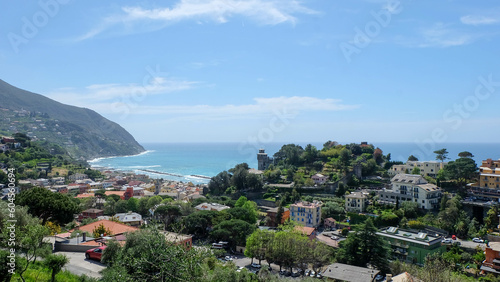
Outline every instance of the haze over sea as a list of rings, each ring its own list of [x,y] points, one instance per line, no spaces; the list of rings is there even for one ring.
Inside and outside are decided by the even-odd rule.
[[[122,171],[131,171],[142,174],[146,174],[153,178],[160,178],[185,182],[202,183],[208,183],[208,179],[200,178],[195,176],[204,176],[211,177],[216,175],[220,172],[231,168],[240,163],[247,162],[251,168],[257,168],[257,160],[256,156],[259,148],[264,148],[271,157],[286,143],[269,143],[258,145],[253,145],[246,143],[147,143],[143,145],[147,151],[139,155],[133,156],[102,158],[89,161],[93,167],[107,167]],[[443,148],[448,149],[450,160],[455,160],[459,152],[468,151],[472,153],[477,164],[481,165],[481,161],[489,158],[500,159],[500,143],[441,143],[437,144],[425,143],[393,143],[381,142],[372,144],[382,149],[385,156],[390,152],[392,161],[406,161],[409,155],[414,155],[422,161],[436,160],[433,151]],[[141,170],[147,170],[178,175],[177,176],[145,172]],[[323,142],[310,142],[320,150],[323,146]],[[294,143],[305,147],[308,143]]]

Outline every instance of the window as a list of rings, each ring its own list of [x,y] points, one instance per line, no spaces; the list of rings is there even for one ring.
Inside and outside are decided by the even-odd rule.
[[[422,200],[423,205],[425,202],[425,200]]]

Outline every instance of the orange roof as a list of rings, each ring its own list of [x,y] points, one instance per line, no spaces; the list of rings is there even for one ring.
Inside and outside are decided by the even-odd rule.
[[[315,231],[315,228],[309,227],[299,226],[295,226],[295,230],[296,230],[303,233],[304,235],[309,236]]]
[[[79,194],[75,197],[78,198],[84,198],[93,197],[96,195],[93,193],[81,193],[83,194]]]
[[[113,195],[124,196],[124,193],[127,191],[106,191],[105,194],[106,196]]]
[[[87,232],[92,233],[95,228],[97,227],[102,223],[107,230],[108,228],[111,232],[111,234],[105,234],[109,236],[112,235],[121,234],[127,232],[133,232],[139,230],[138,228],[133,227],[120,223],[115,222],[108,220],[100,220],[96,222],[95,222],[82,226],[81,225],[78,229],[82,231],[86,231]],[[70,230],[70,232],[74,232],[74,228],[73,230]]]

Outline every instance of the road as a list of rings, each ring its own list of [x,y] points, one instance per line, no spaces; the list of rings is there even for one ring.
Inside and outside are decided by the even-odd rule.
[[[104,265],[97,261],[91,260],[85,260],[85,253],[79,252],[57,252],[54,254],[61,254],[65,255],[69,258],[69,262],[64,268],[64,270],[67,270],[74,274],[79,275],[86,275],[90,277],[97,278],[103,277],[99,272],[107,267]]]

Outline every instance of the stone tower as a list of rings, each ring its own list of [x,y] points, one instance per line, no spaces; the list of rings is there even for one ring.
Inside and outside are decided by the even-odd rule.
[[[258,166],[258,170],[266,170],[272,162],[272,159],[268,157],[268,156],[264,149],[259,149],[259,153],[257,154]]]

